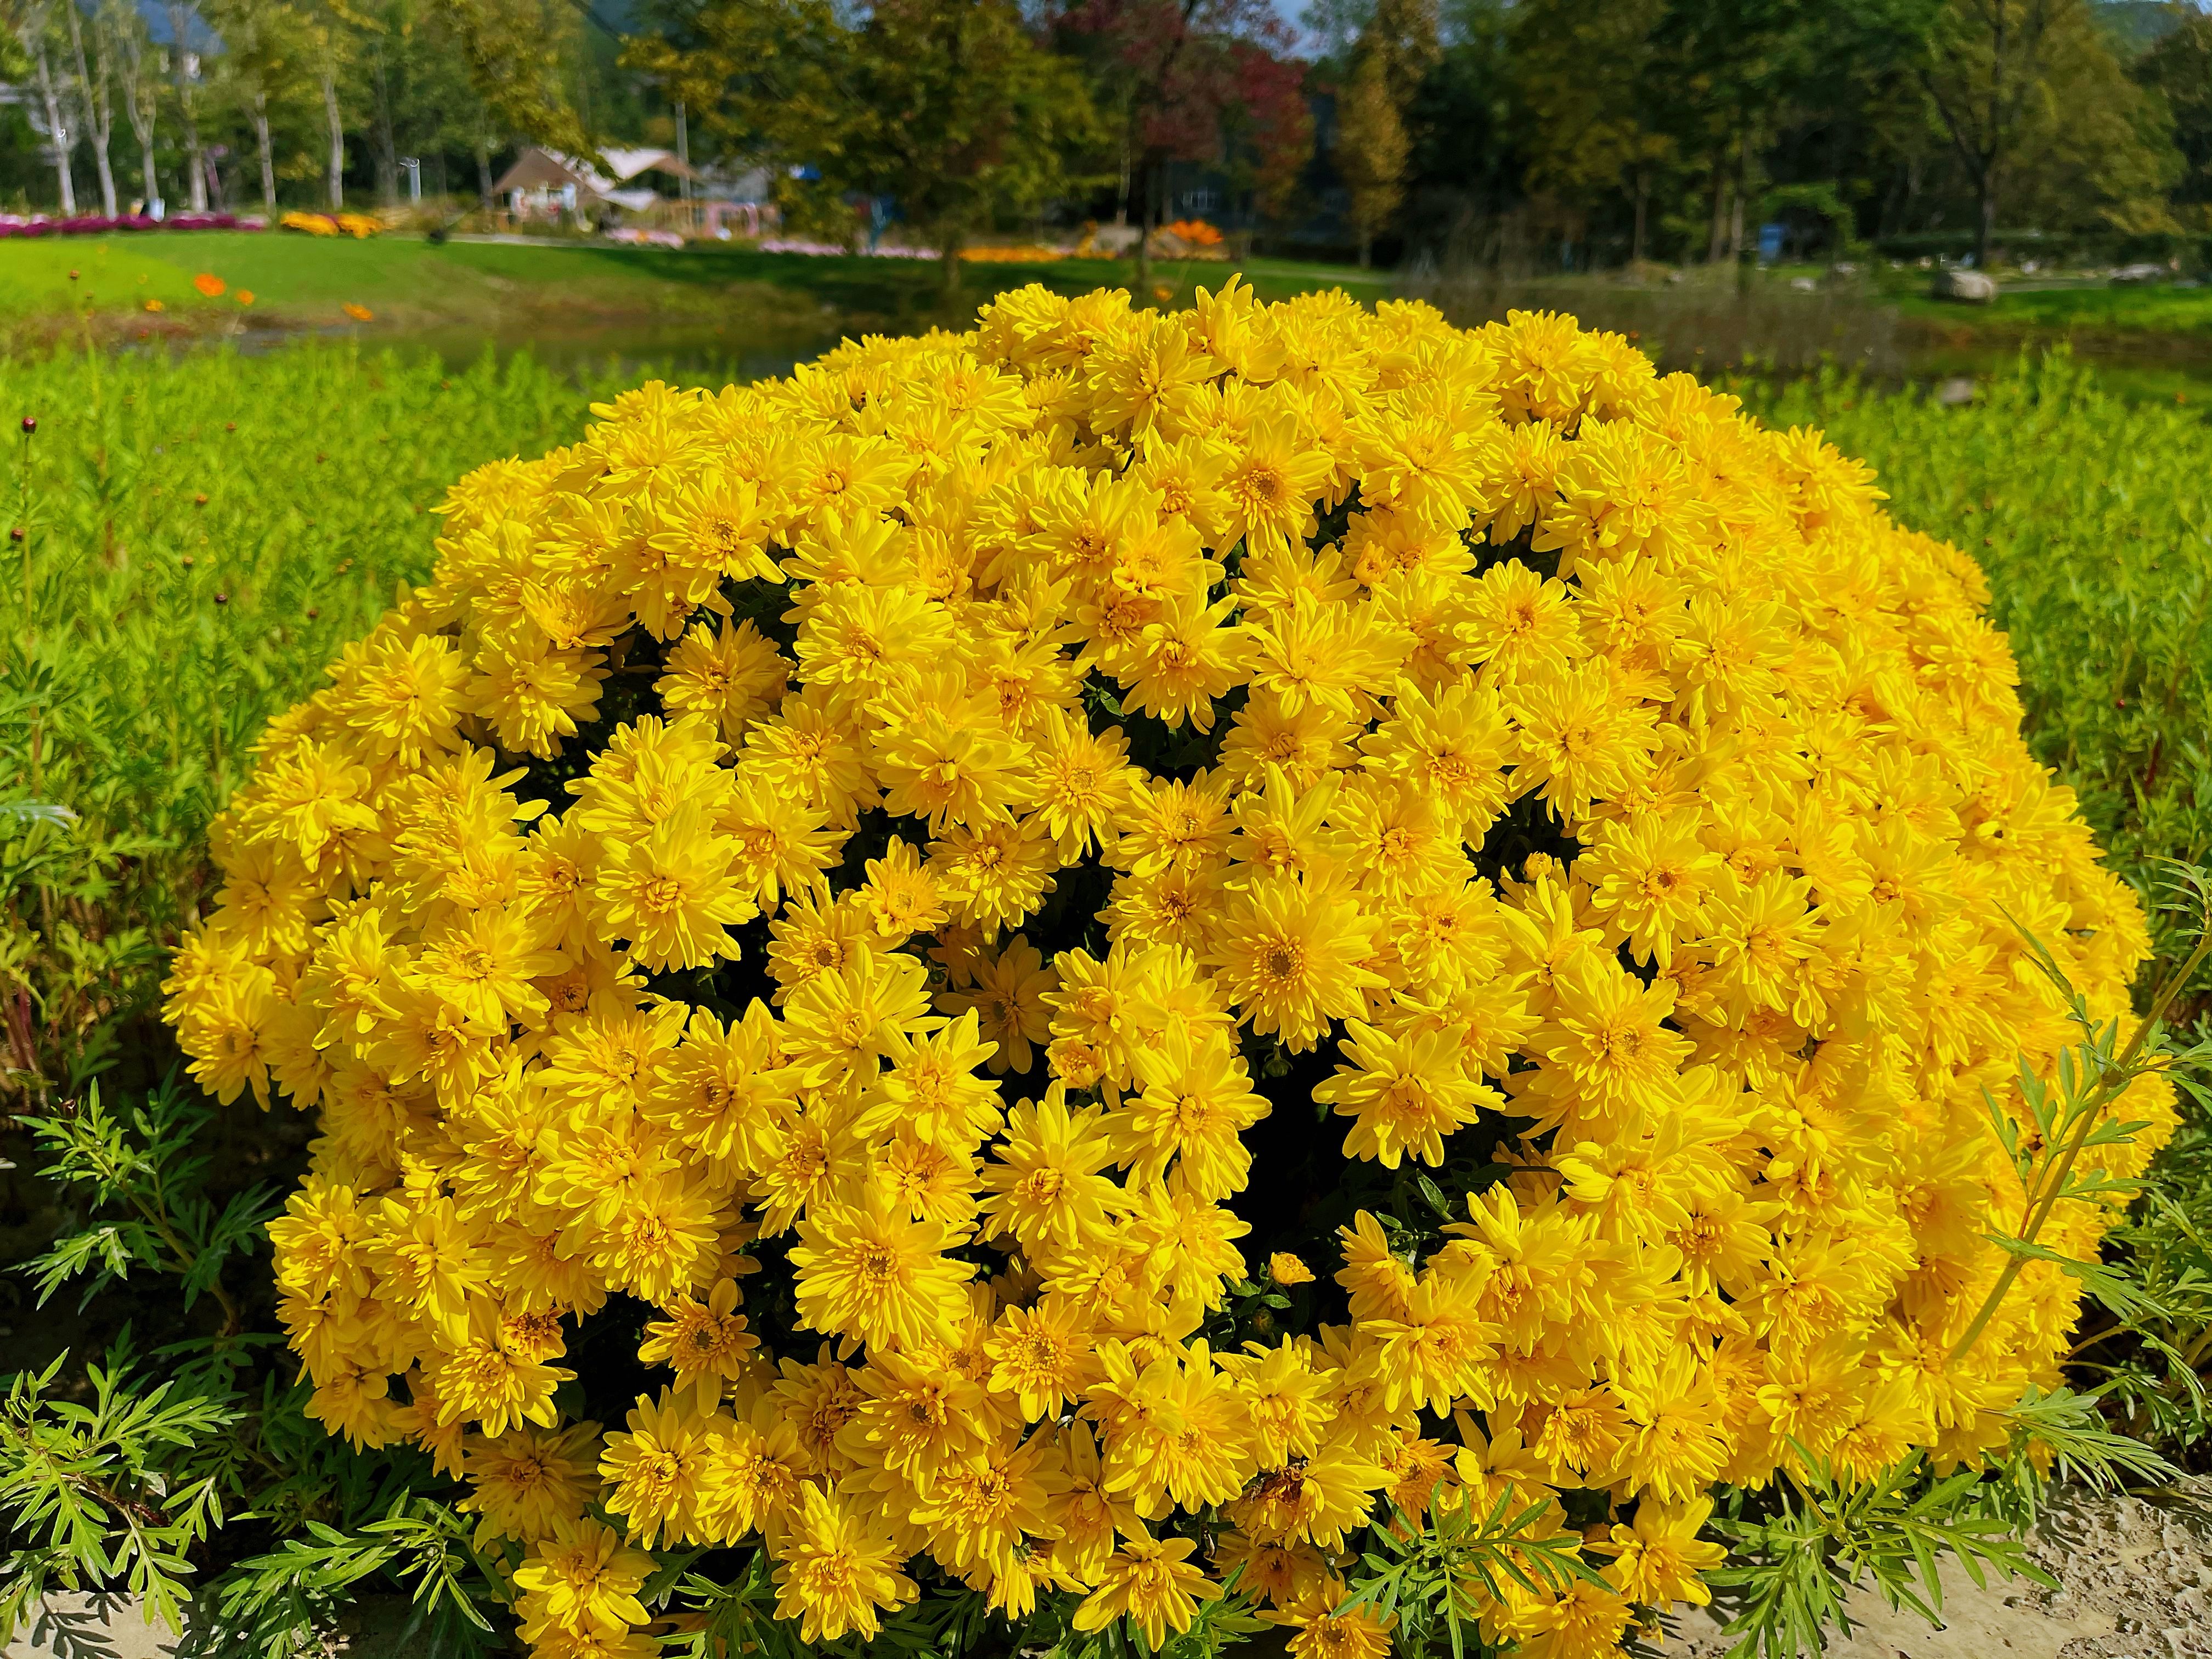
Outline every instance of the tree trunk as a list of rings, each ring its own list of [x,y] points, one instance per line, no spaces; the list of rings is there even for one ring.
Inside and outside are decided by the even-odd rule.
[[[1997,207],[1997,191],[1994,167],[1984,172],[1979,181],[1975,251],[1976,270],[1987,270],[1991,256]]]
[[[327,175],[329,205],[333,211],[343,210],[343,204],[344,136],[335,84],[335,70],[326,68],[320,79],[330,143]]]
[[[964,234],[957,223],[949,223],[940,230],[938,240],[940,264],[940,292],[948,297],[957,294],[961,283],[960,252],[964,243]]]
[[[1746,258],[1747,246],[1745,238],[1746,203],[1750,182],[1751,148],[1747,133],[1738,140],[1736,175],[1731,219],[1730,257],[1735,262],[1737,282],[1740,290],[1747,288],[1750,281],[1750,263]]]
[[[252,119],[258,153],[263,202],[265,212],[273,216],[276,209],[276,179],[265,89],[257,88],[252,98]]]
[[[1634,197],[1631,258],[1631,264],[1640,264],[1645,258],[1649,195],[1649,175],[1640,168],[1636,175]]]
[[[1118,180],[1115,225],[1126,228],[1129,222],[1133,182],[1132,154],[1133,121],[1127,112],[1128,98],[1125,95],[1124,119],[1121,123]]]
[[[208,202],[204,158],[186,70],[189,33],[187,7],[173,0],[167,9],[172,27],[172,70],[185,141],[188,197],[191,210],[198,214],[206,211]]]
[[[64,216],[73,216],[76,209],[70,161],[72,140],[63,105],[55,86],[43,43],[38,48],[34,62],[50,140],[54,147],[60,210]]]
[[[1723,257],[1727,218],[1727,180],[1725,151],[1717,149],[1712,155],[1709,230],[1708,264],[1718,264]]]
[[[155,158],[154,140],[155,128],[155,112],[149,83],[142,94],[139,88],[131,89],[129,108],[134,134],[141,152],[144,210],[150,213],[160,195]]]
[[[1358,234],[1358,264],[1360,269],[1364,270],[1371,268],[1371,233],[1363,228]]]
[[[1152,283],[1152,263],[1150,239],[1152,228],[1155,164],[1148,159],[1139,167],[1140,201],[1135,273],[1136,301],[1139,307],[1148,304]]]
[[[487,213],[494,208],[494,180],[489,164],[489,147],[488,137],[479,132],[475,146],[481,205]]]
[[[380,200],[386,207],[396,206],[398,199],[398,170],[387,75],[382,44],[379,42],[374,50],[372,77],[376,102],[375,117],[377,190]]]
[[[112,219],[117,213],[116,191],[109,156],[109,142],[112,129],[112,110],[109,94],[108,65],[104,57],[99,58],[96,81],[88,64],[81,15],[74,0],[66,5],[79,99],[85,115],[86,131],[91,142],[102,199],[102,212]]]

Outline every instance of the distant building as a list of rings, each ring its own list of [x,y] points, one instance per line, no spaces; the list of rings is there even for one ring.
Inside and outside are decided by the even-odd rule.
[[[643,179],[654,172],[683,180],[696,179],[698,173],[672,150],[659,149],[610,149],[601,152],[606,173],[589,161],[538,147],[526,148],[495,185],[495,194],[506,199],[509,210],[517,219],[556,218],[565,213],[596,221],[610,207],[631,215],[647,215],[670,202]]]
[[[617,215],[639,225],[711,238],[755,237],[774,229],[778,221],[770,173],[763,167],[696,167],[671,149],[642,148],[605,149],[600,155],[605,168],[556,151],[532,146],[524,149],[494,187],[514,221],[550,220],[567,216],[600,226]],[[653,173],[679,181],[680,198],[665,195],[653,186]]]
[[[726,240],[732,236],[754,238],[775,229],[781,216],[773,201],[773,178],[767,167],[711,167],[702,171],[692,200],[698,234]]]

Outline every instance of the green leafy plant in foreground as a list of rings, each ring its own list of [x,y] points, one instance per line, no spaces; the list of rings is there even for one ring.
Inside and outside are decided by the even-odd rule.
[[[9,1379],[0,1425],[0,1640],[6,1642],[39,1601],[53,1589],[127,1590],[159,1621],[178,1628],[219,1528],[287,1540],[276,1559],[232,1567],[213,1602],[220,1626],[234,1626],[253,1650],[277,1659],[307,1640],[331,1603],[313,1592],[343,1569],[349,1584],[375,1572],[411,1585],[434,1572],[428,1537],[460,1538],[459,1522],[428,1496],[441,1487],[427,1458],[408,1448],[361,1458],[305,1417],[292,1369],[250,1266],[276,1203],[271,1187],[257,1187],[219,1202],[207,1192],[209,1103],[170,1081],[127,1114],[110,1109],[95,1084],[82,1102],[27,1121],[51,1178],[78,1200],[77,1224],[22,1267],[42,1307],[73,1286],[85,1303],[132,1276],[153,1281],[201,1327],[145,1354],[126,1325],[84,1371],[86,1398],[67,1389],[69,1354]],[[290,1547],[299,1538],[336,1556],[302,1559]],[[427,1606],[443,1620],[451,1604],[441,1590]]]

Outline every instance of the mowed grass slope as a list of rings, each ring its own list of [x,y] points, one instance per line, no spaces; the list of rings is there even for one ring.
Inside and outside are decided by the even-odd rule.
[[[208,321],[241,312],[239,290],[252,295],[252,319],[343,320],[346,304],[368,309],[378,325],[398,327],[521,319],[708,316],[729,309],[733,299],[775,314],[837,313],[864,326],[900,318],[931,320],[946,307],[935,261],[765,253],[737,245],[698,244],[681,250],[589,243],[495,243],[381,236],[359,240],[276,231],[167,233],[0,241],[0,321],[52,318],[89,303],[96,313],[142,311],[149,299],[173,319]],[[963,262],[954,308],[967,311],[999,292],[1037,282],[1068,294],[1133,283],[1131,262],[1069,259],[1036,265]],[[1385,291],[1375,275],[1258,261],[1248,278],[1264,297],[1280,298],[1350,280],[1363,295]],[[1160,262],[1152,280],[1175,300],[1187,300],[1196,285],[1217,286],[1235,267],[1218,262]],[[197,291],[192,278],[203,273],[222,279],[227,291],[212,299]]]

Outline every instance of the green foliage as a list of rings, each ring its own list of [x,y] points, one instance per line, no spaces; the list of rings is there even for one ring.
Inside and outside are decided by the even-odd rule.
[[[1722,1519],[1714,1524],[1732,1547],[1732,1564],[1706,1575],[1717,1589],[1729,1593],[1735,1613],[1726,1633],[1736,1638],[1730,1659],[1790,1659],[1820,1654],[1831,1632],[1847,1637],[1853,1627],[1843,1604],[1855,1585],[1869,1580],[1892,1607],[1910,1607],[1936,1626],[1942,1618],[1939,1559],[1954,1556],[1978,1587],[1991,1571],[2050,1585],[2053,1581],[2031,1561],[2008,1518],[1973,1512],[1981,1475],[1965,1470],[1933,1482],[1923,1480],[1919,1454],[1873,1481],[1854,1486],[1839,1482],[1821,1462],[1799,1452],[1798,1467],[1763,1516]]]
[[[1524,1504],[1508,1484],[1486,1514],[1469,1505],[1442,1511],[1424,1526],[1394,1506],[1394,1526],[1371,1529],[1373,1547],[1363,1553],[1354,1588],[1346,1607],[1370,1607],[1380,1618],[1395,1619],[1398,1650],[1419,1654],[1449,1650],[1455,1659],[1482,1647],[1474,1632],[1485,1597],[1496,1601],[1516,1588],[1529,1594],[1562,1589],[1576,1580],[1603,1582],[1578,1553],[1578,1535],[1538,1531],[1551,1505],[1543,1502]]]
[[[161,1624],[180,1630],[179,1608],[192,1568],[185,1553],[223,1522],[222,1484],[213,1473],[177,1480],[174,1458],[238,1421],[227,1401],[164,1382],[145,1389],[131,1349],[127,1325],[100,1364],[87,1367],[94,1396],[88,1404],[52,1396],[49,1392],[64,1364],[59,1357],[40,1374],[17,1373],[0,1411],[0,1511],[17,1544],[0,1565],[0,1639],[5,1639],[27,1614],[30,1602],[50,1588],[128,1589]]]
[[[296,349],[256,359],[210,352],[179,361],[62,356],[0,364],[0,412],[38,421],[35,434],[11,434],[0,507],[12,531],[0,577],[10,603],[0,634],[0,988],[9,1001],[6,1094],[45,1099],[113,1066],[121,1033],[150,1006],[162,955],[208,894],[205,830],[251,763],[250,744],[269,715],[314,688],[324,667],[387,605],[395,585],[428,574],[436,520],[428,513],[458,473],[483,460],[556,443],[580,426],[591,393],[520,360],[448,375],[434,361],[366,356],[352,349]]]
[[[6,1015],[5,1140],[12,1206],[33,1218],[5,1240],[23,1298],[39,1310],[73,1304],[94,1337],[73,1360],[35,1339],[15,1352],[0,1432],[0,1638],[48,1588],[127,1589],[165,1620],[193,1589],[196,1567],[229,1562],[219,1528],[250,1520],[250,1535],[352,1553],[279,1571],[263,1560],[222,1583],[220,1605],[258,1651],[281,1654],[341,1571],[425,1587],[424,1614],[442,1630],[475,1605],[449,1586],[461,1528],[434,1503],[440,1484],[419,1452],[357,1458],[308,1419],[274,1322],[266,1268],[252,1261],[292,1171],[280,1163],[288,1136],[150,1075],[168,1051],[143,1028],[167,949],[207,894],[206,828],[251,763],[250,744],[269,714],[312,690],[328,659],[431,563],[435,501],[464,467],[569,436],[593,393],[521,361],[462,373],[343,349],[305,347],[263,357],[72,358],[0,364],[0,410],[38,430],[11,438],[0,513],[15,528],[0,576],[12,602],[0,638],[0,1008]],[[159,1331],[162,1345],[143,1357],[132,1329]]]
[[[82,1224],[23,1267],[45,1300],[80,1281],[89,1293],[133,1273],[189,1306],[204,1294],[218,1311],[211,1330],[197,1331],[142,1359],[126,1322],[99,1361],[73,1370],[67,1352],[8,1379],[0,1427],[0,1644],[5,1643],[37,1600],[52,1589],[129,1590],[160,1621],[178,1628],[181,1605],[199,1592],[232,1647],[279,1659],[302,1650],[344,1588],[376,1575],[412,1591],[425,1619],[443,1633],[481,1628],[488,1574],[467,1542],[464,1523],[434,1497],[441,1485],[424,1456],[409,1449],[360,1459],[302,1413],[306,1398],[265,1308],[266,1273],[251,1267],[275,1199],[262,1187],[218,1205],[206,1191],[209,1107],[172,1083],[126,1115],[109,1110],[94,1086],[83,1103],[31,1121],[48,1176],[82,1199]],[[283,1540],[276,1553],[227,1566],[207,1593],[198,1585],[199,1562],[228,1563],[217,1530],[246,1521]]]
[[[222,1309],[224,1334],[235,1336],[242,1327],[239,1309],[221,1284],[224,1266],[233,1256],[249,1254],[281,1201],[273,1186],[258,1185],[216,1204],[202,1186],[210,1155],[202,1149],[212,1109],[168,1082],[125,1121],[104,1107],[97,1083],[80,1106],[57,1115],[21,1120],[36,1140],[47,1179],[84,1188],[92,1223],[21,1266],[34,1279],[40,1307],[65,1283],[82,1281],[80,1307],[108,1285],[126,1279],[133,1265],[177,1279],[187,1311],[202,1294],[210,1294]]]

